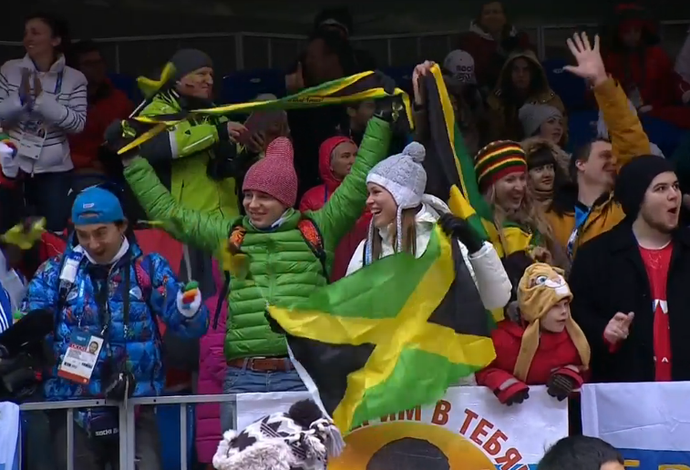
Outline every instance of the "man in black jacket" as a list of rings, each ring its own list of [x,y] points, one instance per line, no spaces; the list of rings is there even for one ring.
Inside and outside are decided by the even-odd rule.
[[[677,178],[670,163],[662,157],[642,155],[623,167],[617,180],[614,193],[626,213],[626,219],[610,231],[599,236],[582,247],[572,267],[569,283],[573,293],[572,314],[585,333],[592,349],[592,382],[637,382],[690,380],[690,343],[687,339],[690,323],[690,229],[678,227],[678,221],[681,199]]]

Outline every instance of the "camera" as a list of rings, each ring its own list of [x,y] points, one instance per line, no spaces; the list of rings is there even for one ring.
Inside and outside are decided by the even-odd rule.
[[[8,329],[0,334],[0,399],[20,400],[33,394],[42,380],[42,369],[49,363],[50,352],[46,350],[46,343],[45,338],[54,330],[54,320],[52,312],[45,310],[35,310],[30,312]]]

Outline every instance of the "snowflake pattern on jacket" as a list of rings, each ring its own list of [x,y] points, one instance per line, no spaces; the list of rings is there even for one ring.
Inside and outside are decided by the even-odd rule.
[[[67,350],[73,332],[79,330],[98,336],[104,330],[95,298],[96,286],[88,272],[91,264],[79,247],[68,249],[64,256],[78,261],[74,283],[60,280],[60,270],[64,269],[61,257],[51,258],[40,267],[30,284],[21,311],[28,312],[37,309],[51,309],[55,311],[58,307],[60,282],[68,289],[63,295],[61,311],[56,312],[56,329],[51,342],[55,361],[45,380],[44,390],[47,401],[92,397],[103,397],[102,382],[108,354],[112,354],[113,365],[120,371],[125,363],[136,379],[135,397],[160,395],[164,387],[165,375],[162,362],[161,341],[153,315],[158,315],[173,332],[188,338],[199,338],[207,332],[209,318],[208,310],[203,305],[195,315],[188,319],[178,309],[176,300],[179,291],[185,287],[180,283],[166,260],[155,252],[144,257],[139,247],[131,241],[129,252],[113,265],[108,276],[108,307],[111,316],[105,344],[101,351],[89,384],[80,385],[58,377],[57,370]],[[124,295],[129,295],[129,320],[127,329],[124,324],[123,303]],[[126,281],[125,269],[129,269],[129,288]]]

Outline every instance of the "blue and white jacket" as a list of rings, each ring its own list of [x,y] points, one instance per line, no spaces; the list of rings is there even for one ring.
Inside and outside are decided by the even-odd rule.
[[[208,329],[209,313],[203,305],[191,317],[182,313],[180,299],[183,288],[165,259],[155,253],[144,256],[138,246],[132,243],[120,259],[113,264],[107,277],[109,291],[107,304],[110,311],[110,320],[105,344],[101,351],[89,384],[80,385],[58,377],[57,372],[70,343],[71,334],[77,330],[100,336],[103,327],[95,298],[98,288],[88,271],[94,267],[81,247],[70,247],[62,257],[50,259],[41,266],[29,286],[21,311],[28,312],[37,309],[54,309],[56,316],[56,328],[52,339],[55,367],[47,374],[44,388],[46,399],[55,400],[103,396],[102,380],[107,380],[102,371],[110,353],[113,366],[131,371],[136,380],[135,397],[160,395],[163,390],[165,378],[161,350],[161,340],[155,316],[160,317],[170,330],[186,338],[201,338]],[[124,325],[123,302],[126,295],[129,299],[129,323]],[[125,270],[129,270],[129,286],[126,281]]]

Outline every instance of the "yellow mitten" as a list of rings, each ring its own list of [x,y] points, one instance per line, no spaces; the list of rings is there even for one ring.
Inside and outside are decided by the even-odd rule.
[[[22,222],[14,226],[3,235],[1,237],[2,241],[8,244],[16,245],[23,250],[30,250],[41,238],[41,236],[45,230],[45,226],[46,222],[45,218],[40,218],[30,221],[27,225],[27,222]]]

